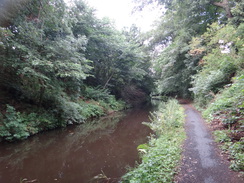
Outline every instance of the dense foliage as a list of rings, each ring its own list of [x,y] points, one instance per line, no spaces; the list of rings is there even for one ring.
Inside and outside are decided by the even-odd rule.
[[[7,140],[23,139],[42,130],[55,128],[69,124],[84,122],[87,118],[104,115],[115,110],[120,110],[126,105],[117,99],[122,99],[132,105],[144,102],[152,87],[148,58],[141,45],[135,40],[130,38],[136,33],[141,33],[134,28],[123,32],[115,29],[113,23],[107,19],[99,19],[95,17],[94,10],[81,0],[74,1],[68,7],[63,0],[24,0],[17,3],[12,1],[6,1],[0,6],[1,10],[0,20],[0,85],[2,101],[1,105],[0,136]],[[138,96],[136,101],[130,100],[131,95]],[[133,93],[127,88],[134,88]]]
[[[217,23],[213,23],[208,29],[201,37],[195,38],[192,42],[193,48],[190,52],[197,52],[195,51],[200,50],[207,53],[201,58],[201,70],[199,70],[197,74],[193,76],[193,80],[192,82],[193,86],[190,90],[194,92],[196,102],[203,107],[205,105],[214,98],[215,94],[219,92],[225,85],[230,84],[233,76],[238,76],[243,74],[241,72],[243,68],[243,42],[243,26],[234,27],[233,25],[228,24],[224,26],[218,25]]]
[[[191,98],[199,108],[203,110],[204,117],[209,120],[214,129],[224,131],[217,132],[228,139],[228,145],[225,144],[225,150],[230,153],[230,157],[233,161],[231,167],[236,170],[244,170],[242,165],[244,160],[243,153],[243,112],[244,104],[243,91],[244,47],[243,49],[244,41],[244,5],[243,1],[237,0],[187,0],[183,1],[179,0],[134,0],[139,3],[137,9],[141,9],[149,3],[157,3],[163,6],[163,14],[156,27],[149,37],[150,43],[148,49],[153,52],[152,63],[157,87],[153,95],[174,96],[181,98]]]
[[[142,163],[137,167],[133,169],[123,176],[121,182],[130,183],[148,183],[146,182],[155,183],[166,183],[173,182],[173,178],[176,172],[176,167],[180,161],[181,147],[183,141],[185,137],[184,127],[184,109],[178,104],[177,100],[173,99],[165,103],[161,103],[158,111],[152,114],[152,119],[150,123],[144,123],[147,125],[156,133],[156,137],[151,137],[149,144],[145,145],[145,144],[138,146],[138,149],[142,156]]]
[[[244,114],[243,107],[244,109],[244,77],[242,73],[242,76],[238,77],[234,79],[233,83],[216,96],[215,102],[210,104],[203,114],[204,114],[205,118],[212,122],[213,126],[217,126],[214,133],[217,142],[220,142],[222,150],[226,153],[230,155],[231,163],[230,167],[234,170],[239,171],[244,171],[244,141],[243,128],[244,122],[243,118]]]
[[[76,123],[84,123],[86,119],[107,114],[125,108],[125,103],[132,105],[139,105],[146,101],[149,94],[153,91],[153,95],[173,96],[180,98],[191,98],[203,111],[204,116],[221,131],[216,132],[217,139],[227,142],[224,149],[228,151],[233,159],[232,168],[236,170],[243,170],[243,149],[243,116],[244,100],[243,96],[244,40],[244,1],[238,0],[135,0],[138,4],[137,9],[141,9],[148,4],[155,2],[162,6],[162,14],[155,29],[147,34],[146,38],[137,27],[133,26],[129,29],[118,31],[108,18],[100,19],[95,17],[94,10],[82,0],[76,0],[67,6],[63,0],[23,0],[18,2],[5,0],[0,6],[0,130],[0,138],[10,141],[26,138],[41,131]],[[143,164],[124,177],[125,181],[141,182],[147,178],[149,182],[157,181],[158,175],[164,175],[165,182],[171,181],[174,172],[165,175],[165,168],[173,168],[178,160],[178,141],[174,140],[177,150],[171,148],[167,140],[177,138],[173,132],[181,129],[180,119],[168,107],[172,104],[167,104],[160,115],[153,116],[153,122],[150,126],[160,138],[157,140],[152,137],[149,146],[155,146],[141,151],[146,153],[143,157]],[[167,162],[167,156],[158,156],[158,153],[167,153],[173,158],[171,162]],[[153,162],[152,158],[158,161],[165,161],[165,165]]]
[[[231,162],[231,168],[238,171],[244,171],[243,133],[244,85],[244,1],[238,0],[135,0],[138,4],[137,9],[141,9],[148,4],[157,2],[162,8],[162,14],[155,29],[144,36],[136,26],[120,31],[116,30],[114,24],[107,18],[99,19],[94,15],[94,11],[84,0],[74,0],[69,6],[62,0],[35,0],[9,1],[5,0],[0,3],[0,140],[14,141],[24,139],[39,132],[76,123],[85,123],[87,119],[109,114],[115,111],[125,108],[126,104],[133,105],[139,105],[146,101],[150,93],[166,97],[171,96],[182,98],[191,98],[202,111],[205,118],[211,122],[216,140],[222,144],[222,149],[229,154]],[[182,142],[185,137],[183,126],[184,117],[183,110],[174,99],[165,104],[161,105],[159,111],[152,115],[152,123],[146,123],[156,134],[150,138],[149,143],[137,146],[142,158],[142,163],[122,177],[122,182],[172,182],[176,172],[175,168],[180,159],[181,147]],[[100,128],[104,128],[109,124],[101,122]],[[88,123],[87,129],[93,128],[94,124]]]
[[[208,54],[212,51],[214,45],[217,49],[219,48],[216,43],[220,40],[224,40],[226,45],[228,42],[234,42],[229,46],[235,50],[241,48],[240,44],[236,42],[238,39],[242,39],[240,36],[243,19],[243,2],[239,1],[230,1],[226,0],[222,1],[199,0],[195,1],[191,0],[184,1],[176,0],[171,1],[159,0],[149,0],[147,1],[135,0],[140,3],[139,8],[143,8],[148,3],[156,2],[164,7],[164,12],[154,31],[151,32],[150,43],[150,49],[157,53],[152,59],[152,63],[155,73],[157,89],[155,94],[170,95],[182,97],[194,98],[194,94],[189,89],[196,83],[197,78],[192,77],[198,72],[204,69],[201,61],[205,61],[204,56],[209,57]],[[218,25],[220,30],[223,28],[222,34],[220,31],[218,36],[214,30],[210,33],[209,29],[214,25]],[[232,35],[231,25],[233,29],[240,26],[239,34],[237,30],[236,34]],[[240,59],[243,56],[239,50],[236,54]],[[197,44],[196,40],[202,43],[198,47],[192,48]],[[230,34],[229,38],[222,38],[226,36],[223,31]],[[210,39],[215,39],[214,43],[210,43]],[[232,58],[236,58],[233,54],[228,56]],[[220,56],[224,57],[228,54],[223,54]],[[232,76],[230,72],[226,75]],[[230,23],[226,25],[229,21]],[[229,28],[224,28],[226,26]]]

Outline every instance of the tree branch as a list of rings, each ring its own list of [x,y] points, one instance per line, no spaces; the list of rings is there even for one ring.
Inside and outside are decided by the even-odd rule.
[[[103,87],[103,89],[105,89],[112,77],[114,73],[113,72]]]
[[[223,8],[226,12],[226,14],[228,18],[232,18],[233,16],[230,9],[229,2],[228,0],[224,0],[220,2],[214,2],[212,1],[211,3],[216,6]]]

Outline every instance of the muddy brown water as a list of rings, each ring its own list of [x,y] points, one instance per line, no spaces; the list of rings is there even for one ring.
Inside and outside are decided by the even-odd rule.
[[[102,173],[109,178],[110,182],[118,182],[120,178],[126,171],[126,167],[131,166],[135,166],[136,161],[139,161],[137,146],[148,141],[148,135],[152,132],[149,128],[141,123],[144,121],[148,121],[149,109],[134,109],[126,112],[126,114],[122,113],[117,113],[100,119],[98,123],[100,125],[98,130],[93,131],[89,130],[89,126],[85,128],[83,125],[73,126],[60,130],[55,130],[34,136],[20,143],[8,144],[0,144],[0,183],[25,183],[29,182],[44,183],[60,182],[65,183],[77,183],[102,182],[104,181],[92,179]]]

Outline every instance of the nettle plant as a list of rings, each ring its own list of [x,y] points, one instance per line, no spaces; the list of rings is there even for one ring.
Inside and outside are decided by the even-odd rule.
[[[24,120],[21,116],[20,112],[16,112],[14,107],[7,105],[7,108],[6,113],[3,118],[3,116],[1,116],[2,120],[2,124],[0,127],[0,136],[9,141],[25,139],[26,138],[30,135],[28,131],[27,133],[27,126],[24,122]]]

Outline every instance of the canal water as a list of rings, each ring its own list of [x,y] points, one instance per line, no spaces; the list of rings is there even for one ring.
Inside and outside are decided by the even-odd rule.
[[[137,146],[148,141],[148,137],[151,131],[148,127],[141,123],[149,120],[149,108],[143,109],[135,109],[124,112],[117,113],[101,118],[98,120],[84,125],[72,126],[62,129],[46,132],[32,137],[22,142],[8,144],[0,143],[0,183],[56,183],[69,183],[118,182],[121,176],[126,173],[126,168],[135,166],[136,162],[139,161]],[[95,126],[98,130],[93,130]]]

